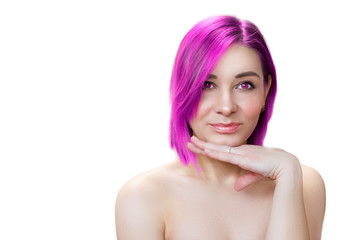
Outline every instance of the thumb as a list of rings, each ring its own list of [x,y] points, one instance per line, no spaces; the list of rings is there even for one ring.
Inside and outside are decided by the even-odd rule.
[[[257,174],[253,172],[252,172],[245,174],[238,178],[235,183],[234,186],[235,190],[238,192],[244,189],[250,185],[258,181],[264,180],[267,179],[267,178],[261,175]]]

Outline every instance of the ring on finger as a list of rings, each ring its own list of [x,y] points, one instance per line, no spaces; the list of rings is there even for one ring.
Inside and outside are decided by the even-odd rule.
[[[228,146],[228,147],[226,151],[228,154],[231,150],[231,146]]]

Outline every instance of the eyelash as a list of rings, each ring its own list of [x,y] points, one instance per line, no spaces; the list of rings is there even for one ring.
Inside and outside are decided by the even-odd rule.
[[[247,88],[239,88],[242,89],[250,90],[255,88],[253,83],[249,81],[246,81],[241,83],[238,86],[238,87],[243,85],[248,84],[249,87]],[[205,81],[203,86],[203,90],[208,89],[210,89],[214,88],[214,83],[210,81]],[[208,88],[204,86],[207,84],[211,84],[213,87]]]

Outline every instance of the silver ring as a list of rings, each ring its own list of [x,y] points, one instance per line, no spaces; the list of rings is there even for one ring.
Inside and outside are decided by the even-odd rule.
[[[231,146],[228,146],[226,153],[227,151],[229,153],[231,150]]]

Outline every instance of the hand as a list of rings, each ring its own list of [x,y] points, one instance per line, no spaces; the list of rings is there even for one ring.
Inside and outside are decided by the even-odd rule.
[[[230,152],[227,152],[228,146],[209,143],[201,140],[193,136],[191,139],[193,143],[188,143],[188,149],[197,154],[202,154],[211,158],[215,159],[236,165],[243,169],[250,171],[249,173],[245,174],[238,178],[234,185],[235,190],[239,191],[256,182],[262,180],[278,180],[283,174],[295,172],[293,170],[297,168],[301,170],[299,161],[295,156],[283,150],[254,145],[243,145],[231,148]]]

